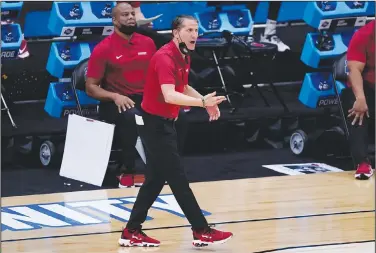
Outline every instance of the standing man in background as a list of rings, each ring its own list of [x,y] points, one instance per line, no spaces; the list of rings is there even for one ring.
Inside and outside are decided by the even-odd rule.
[[[351,152],[356,165],[355,179],[368,179],[373,175],[373,171],[370,160],[368,156],[369,132],[369,128],[372,123],[374,132],[375,120],[375,19],[355,32],[349,44],[347,55],[347,63],[349,71],[349,80],[348,85],[350,88],[343,90],[341,96],[344,112],[348,112],[347,124],[349,129],[349,139]]]
[[[86,87],[86,91],[88,95],[101,101],[99,108],[100,118],[105,121],[116,125],[115,130],[115,138],[119,140],[122,149],[121,158],[121,164],[119,174],[119,188],[130,187],[134,185],[141,186],[144,181],[144,176],[141,174],[135,174],[135,161],[137,157],[137,153],[135,146],[138,136],[134,115],[137,110],[140,109],[144,87],[147,69],[151,58],[156,51],[155,43],[148,37],[142,35],[135,32],[137,28],[136,21],[136,13],[132,6],[126,2],[116,4],[112,11],[112,17],[114,26],[114,30],[113,34],[107,37],[96,46],[91,55],[88,64]]]
[[[268,43],[276,45],[279,52],[284,52],[291,49],[290,48],[290,47],[283,42],[278,35],[277,28],[277,21],[279,13],[282,3],[281,1],[269,1],[269,5],[266,23],[265,28],[263,32],[260,37],[260,42]],[[244,2],[249,10],[252,12],[253,9],[253,17],[254,19],[256,15],[256,11],[260,3],[260,1],[246,1],[248,2]],[[251,31],[250,36],[253,36],[253,31]]]
[[[277,21],[282,2],[280,1],[269,1],[269,5],[266,23],[265,28],[263,32],[260,37],[260,42],[273,44],[276,45],[279,52],[285,52],[291,48],[287,45],[279,38],[277,30]],[[244,4],[251,14],[253,19],[255,19],[256,13],[259,6],[261,2],[259,1],[235,1],[237,2],[231,1],[208,1],[208,6],[214,6],[219,7],[223,5],[227,5]],[[254,32],[252,29],[249,33],[248,41],[253,43],[254,39]]]
[[[224,232],[210,228],[203,214],[191,189],[179,156],[175,126],[175,122],[178,117],[180,106],[193,106],[206,108],[210,121],[217,120],[220,116],[218,105],[226,99],[222,96],[217,96],[213,93],[203,96],[187,84],[190,67],[190,52],[194,50],[198,34],[198,22],[193,16],[177,16],[172,23],[173,38],[169,43],[158,50],[151,60],[148,70],[140,116],[136,116],[140,135],[145,148],[147,163],[146,181],[140,189],[129,220],[119,239],[120,246],[129,246],[152,247],[161,245],[159,241],[146,235],[142,230],[142,224],[146,219],[148,211],[160,193],[167,181],[180,207],[192,226],[193,236],[193,245],[199,247],[226,242],[234,235],[230,232]]]

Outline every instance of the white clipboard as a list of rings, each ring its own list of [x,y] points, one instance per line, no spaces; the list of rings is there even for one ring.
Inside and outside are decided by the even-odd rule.
[[[108,166],[112,145],[115,125],[114,125],[72,114],[68,118],[68,124],[63,157],[60,172],[60,176],[98,186],[102,186],[105,174]]]

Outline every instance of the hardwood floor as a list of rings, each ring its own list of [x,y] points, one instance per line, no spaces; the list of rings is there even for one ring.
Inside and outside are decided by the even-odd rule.
[[[221,229],[232,231],[235,236],[225,244],[201,249],[205,251],[234,252],[279,252],[283,253],[300,252],[309,252],[374,253],[375,225],[375,177],[368,181],[358,181],[353,178],[353,172],[332,172],[329,173],[209,182],[193,183],[191,186],[208,221]],[[192,245],[192,236],[189,225],[174,198],[168,186],[166,186],[148,214],[149,218],[144,225],[146,234],[161,240],[161,246],[157,248],[123,248],[118,246],[117,241],[130,213],[131,208],[139,189],[117,189],[2,198],[2,253],[30,252],[60,252],[143,252],[147,251],[172,252],[198,252]]]

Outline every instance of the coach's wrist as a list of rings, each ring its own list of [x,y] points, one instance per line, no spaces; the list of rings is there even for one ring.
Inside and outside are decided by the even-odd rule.
[[[111,93],[110,98],[111,100],[115,102],[116,99],[118,98],[119,94],[115,93]]]
[[[201,97],[201,106],[204,108],[206,108],[206,102],[204,97]]]
[[[191,106],[199,107],[203,107],[203,103],[201,98],[194,98],[194,101],[191,101],[194,103],[191,103]]]
[[[358,101],[365,101],[366,99],[364,95],[360,96],[357,96],[356,99]]]

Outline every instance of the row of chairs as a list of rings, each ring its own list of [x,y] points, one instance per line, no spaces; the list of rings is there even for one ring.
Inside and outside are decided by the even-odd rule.
[[[79,63],[75,69],[72,74],[72,78],[71,85],[74,96],[76,102],[79,115],[83,116],[82,106],[79,100],[77,92],[79,90],[85,92],[85,86],[86,78],[85,74],[87,69],[88,59],[86,59]],[[334,81],[339,81],[345,83],[347,79],[346,66],[346,54],[344,54],[334,63],[333,68],[332,76]],[[338,105],[340,113],[341,118],[343,122],[344,129],[347,140],[348,139],[349,133],[346,121],[346,116],[344,110],[343,112],[340,96],[340,92],[334,84],[334,86],[336,95],[339,102]],[[145,155],[140,139],[139,139],[136,147],[140,155],[146,164]],[[118,149],[115,144],[113,147],[113,151]],[[221,73],[219,69],[217,70]]]

